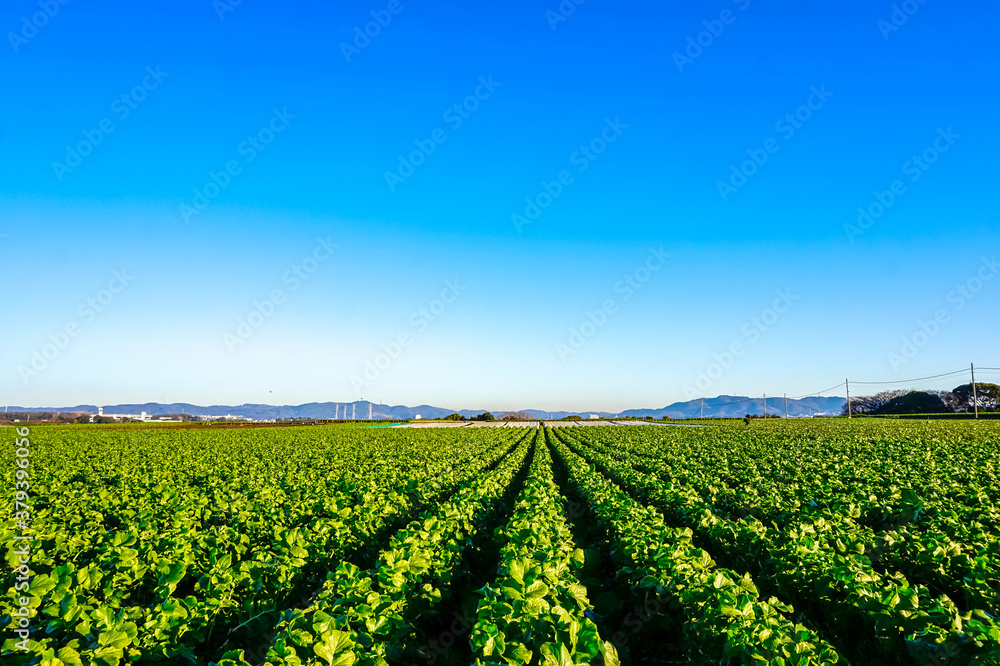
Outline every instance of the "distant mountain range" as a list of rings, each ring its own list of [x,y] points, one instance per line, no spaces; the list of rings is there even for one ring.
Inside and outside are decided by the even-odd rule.
[[[145,412],[150,415],[186,414],[194,416],[231,416],[258,421],[282,419],[322,419],[349,418],[351,414],[358,419],[367,419],[370,405],[373,419],[442,418],[454,413],[470,417],[489,410],[498,415],[502,411],[497,409],[457,410],[426,405],[412,406],[375,404],[365,401],[357,401],[352,403],[314,402],[295,406],[258,404],[200,406],[187,403],[154,403],[103,405],[105,414],[138,414]],[[679,418],[714,417],[741,417],[748,413],[761,415],[764,407],[762,398],[722,395],[717,397],[679,402],[660,408],[632,409],[621,412],[587,411],[549,411],[534,409],[519,410],[532,414],[541,419],[558,419],[575,414],[586,418],[592,414],[605,418],[630,416],[637,417],[645,416]],[[839,397],[815,397],[787,400],[788,417],[829,416],[839,414],[847,399]],[[7,407],[10,412],[38,411],[71,413],[76,412],[98,413],[97,405],[78,405],[70,407],[49,408]],[[767,398],[767,413],[784,416],[785,404],[782,398]]]

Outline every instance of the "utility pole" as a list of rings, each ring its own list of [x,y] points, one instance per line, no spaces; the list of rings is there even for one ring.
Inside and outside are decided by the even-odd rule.
[[[975,415],[975,419],[978,419],[978,404],[974,371],[974,364],[970,364],[970,368],[972,376],[972,390],[974,409]]]
[[[766,394],[767,393],[763,394],[763,415],[766,420]]]
[[[845,379],[845,385],[847,396],[847,400],[848,416],[850,420],[852,418],[852,414],[850,398],[849,387],[849,383],[848,379]]]
[[[339,403],[336,403],[335,408],[335,420],[339,420]]]
[[[372,404],[369,400],[369,409],[368,420],[371,421],[372,419]]]
[[[356,412],[356,403],[352,403],[352,414],[351,421],[355,420]],[[346,415],[346,408],[345,410],[345,417]]]
[[[787,401],[787,394],[783,394],[784,400],[784,408],[785,416],[786,420],[788,418]]]
[[[702,398],[701,401],[701,411],[700,418],[704,419],[704,398]]]

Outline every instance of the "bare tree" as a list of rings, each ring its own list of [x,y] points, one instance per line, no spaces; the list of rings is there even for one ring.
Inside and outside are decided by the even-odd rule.
[[[1000,409],[1000,386],[990,383],[976,382],[976,401],[980,410],[995,410]],[[972,386],[970,382],[955,388],[950,394],[956,404],[956,408],[965,411],[973,411]]]
[[[521,411],[516,412],[508,412],[501,415],[496,420],[505,421],[532,421],[537,420],[537,417],[529,413]]]
[[[911,392],[908,390],[888,390],[869,396],[862,396],[852,397],[850,403],[851,413],[858,415],[868,415],[876,413],[893,399],[906,395]],[[841,415],[845,417],[848,413],[847,404],[845,403]]]

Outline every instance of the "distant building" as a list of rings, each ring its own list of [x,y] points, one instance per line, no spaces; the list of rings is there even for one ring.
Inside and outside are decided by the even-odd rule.
[[[415,415],[415,420],[420,420],[422,418],[420,414],[416,414],[418,415]]]
[[[155,418],[143,410],[139,415],[131,414],[105,414],[103,408],[104,407],[98,407],[98,416],[119,419],[129,419],[144,422],[155,422],[159,423],[166,422],[181,422],[177,419],[171,419],[162,416]]]
[[[595,420],[599,419],[599,415],[595,414],[590,414],[588,419]]]

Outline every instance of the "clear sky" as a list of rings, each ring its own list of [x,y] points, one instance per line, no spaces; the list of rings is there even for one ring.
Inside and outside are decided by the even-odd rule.
[[[1000,9],[995,2],[802,2],[749,0],[679,3],[608,0],[478,3],[413,0],[346,2],[9,0],[0,11],[3,95],[0,110],[0,273],[4,299],[0,352],[2,402],[30,406],[156,401],[219,403],[371,400],[461,408],[619,409],[660,406],[696,395],[810,393],[844,380],[900,380],[977,365],[999,367],[1000,267],[998,88]]]

